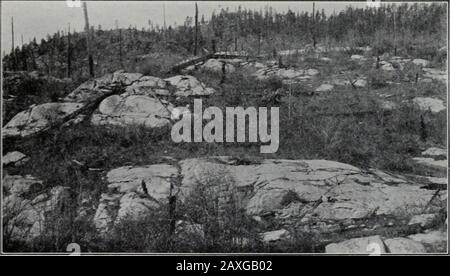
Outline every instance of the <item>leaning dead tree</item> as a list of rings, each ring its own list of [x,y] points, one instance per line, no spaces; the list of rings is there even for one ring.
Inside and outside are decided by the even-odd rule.
[[[83,7],[85,22],[86,39],[87,45],[88,60],[89,66],[89,75],[92,77],[94,77],[94,68],[92,55],[91,48],[91,40],[89,23],[88,16],[87,6],[86,2],[83,2]]]

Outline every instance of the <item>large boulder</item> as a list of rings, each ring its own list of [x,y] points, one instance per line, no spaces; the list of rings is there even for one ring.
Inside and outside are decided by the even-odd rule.
[[[166,126],[170,123],[171,110],[174,109],[172,105],[166,101],[154,97],[143,95],[128,95],[125,93],[121,95],[112,95],[103,100],[100,104],[97,112],[92,115],[91,123],[95,125],[114,125],[118,126],[141,125],[150,128],[154,128]]]
[[[35,104],[28,109],[17,114],[3,127],[2,132],[4,137],[9,137],[20,136],[24,137],[38,132],[48,127],[54,123],[62,120],[83,107],[83,103],[48,103],[35,106]]]

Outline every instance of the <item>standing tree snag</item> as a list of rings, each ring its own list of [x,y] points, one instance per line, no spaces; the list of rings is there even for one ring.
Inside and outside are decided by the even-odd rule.
[[[71,43],[70,24],[69,22],[67,37],[68,35],[67,52],[67,77],[70,78],[72,73],[71,70]]]
[[[85,22],[86,41],[87,43],[88,60],[89,66],[89,73],[90,77],[94,77],[94,67],[92,55],[91,50],[91,43],[90,30],[88,16],[87,6],[86,2],[83,2],[83,7]]]
[[[194,56],[197,56],[198,51],[197,47],[198,49],[198,6],[196,2],[195,4],[195,28],[194,33],[195,31],[194,48]]]

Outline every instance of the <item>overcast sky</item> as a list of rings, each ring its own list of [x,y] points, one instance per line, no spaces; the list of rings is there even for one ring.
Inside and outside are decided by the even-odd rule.
[[[25,44],[35,37],[39,40],[48,34],[52,34],[59,30],[66,31],[70,22],[71,28],[79,31],[83,30],[84,21],[82,8],[69,7],[65,1],[1,1],[2,39],[2,51],[9,52],[11,48],[11,17],[14,17],[15,45],[21,45],[21,35]],[[151,19],[156,24],[163,24],[163,1],[88,1],[88,9],[90,24],[96,27],[100,24],[104,30],[113,28],[117,19],[120,27],[125,27],[136,25],[138,29],[148,26],[148,20]],[[209,18],[213,11],[218,11],[222,8],[229,7],[232,11],[240,5],[244,8],[255,10],[259,10],[268,5],[277,11],[283,12],[289,9],[295,12],[304,10],[311,11],[313,2],[268,2],[198,1],[200,15],[204,14],[205,18]],[[182,24],[187,16],[194,16],[194,1],[166,1],[165,5],[167,25]],[[324,9],[327,14],[344,9],[348,4],[357,7],[364,7],[367,3],[364,1],[359,3],[355,2],[340,3],[332,2],[316,2],[316,10]]]

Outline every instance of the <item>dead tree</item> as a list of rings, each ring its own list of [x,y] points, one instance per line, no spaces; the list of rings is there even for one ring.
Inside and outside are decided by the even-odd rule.
[[[16,69],[16,56],[14,42],[14,21],[12,16],[11,18],[11,25],[12,41],[12,70],[15,71]]]
[[[214,39],[212,39],[212,53],[216,53],[216,40]]]
[[[165,4],[163,1],[163,35],[164,43],[167,43],[166,32],[166,19],[165,8]]]
[[[118,29],[119,41],[119,60],[121,68],[123,68],[122,55],[122,32],[121,28],[119,28],[117,19],[115,22],[116,28],[117,31]]]
[[[313,43],[313,47],[316,48],[316,45],[317,41],[316,43],[315,28],[315,2],[313,2],[312,20],[312,24],[311,31]]]
[[[225,82],[226,78],[226,63],[224,62],[222,62],[222,73],[221,80],[220,84],[223,84]]]
[[[67,77],[70,78],[72,74],[71,69],[71,40],[70,27],[70,23],[68,27],[67,40],[68,40],[67,45]]]
[[[197,56],[198,40],[198,6],[196,2],[195,4],[195,31],[194,48],[194,56]]]
[[[86,2],[83,2],[83,7],[85,22],[86,41],[87,43],[88,60],[89,66],[89,73],[90,77],[94,77],[94,67],[91,49],[91,43],[90,30],[88,16],[87,6]]]
[[[393,13],[393,22],[394,36],[393,41],[394,39],[394,56],[398,55],[397,54],[397,50],[396,35],[396,10],[394,6]]]

